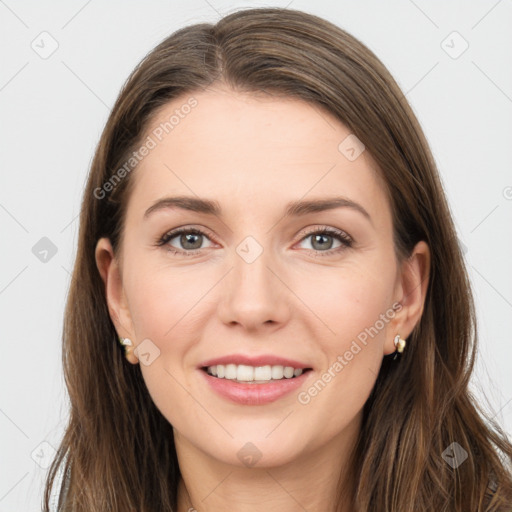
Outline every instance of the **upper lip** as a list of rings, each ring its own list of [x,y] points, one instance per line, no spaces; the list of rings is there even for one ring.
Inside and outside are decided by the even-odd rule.
[[[296,369],[302,369],[311,368],[311,366],[292,359],[280,357],[275,355],[265,354],[257,356],[251,356],[240,354],[233,354],[219,357],[205,361],[199,365],[199,368],[203,368],[211,366],[232,364],[241,365],[246,365],[256,367],[267,366],[265,365],[275,366],[292,367]]]

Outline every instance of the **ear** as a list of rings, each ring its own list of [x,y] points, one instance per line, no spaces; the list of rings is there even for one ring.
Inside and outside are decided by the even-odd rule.
[[[398,308],[392,323],[390,323],[389,338],[386,340],[384,354],[386,355],[395,352],[396,348],[394,344],[394,338],[398,333],[402,339],[407,339],[420,320],[422,315],[430,277],[430,251],[426,242],[420,240],[413,250],[410,257],[403,262],[399,271],[395,293],[395,302],[401,303],[401,309]]]
[[[109,238],[101,238],[97,243],[95,251],[95,258],[97,267],[105,286],[105,294],[110,316],[119,336],[131,339],[133,341],[134,332],[131,317],[123,287],[121,274],[118,260],[115,256]],[[127,355],[127,359],[133,364],[138,363],[138,358],[134,355],[133,350]]]

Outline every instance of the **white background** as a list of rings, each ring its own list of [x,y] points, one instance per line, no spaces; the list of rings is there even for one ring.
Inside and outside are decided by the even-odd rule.
[[[0,512],[40,510],[45,468],[62,435],[67,415],[67,401],[60,360],[62,315],[77,241],[77,218],[85,178],[103,125],[126,77],[145,54],[176,29],[192,23],[217,21],[220,16],[241,8],[269,5],[304,10],[328,19],[362,40],[384,62],[405,92],[429,140],[441,174],[462,243],[467,247],[466,259],[475,293],[479,320],[480,352],[472,389],[481,400],[483,391],[507,432],[512,432],[512,381],[509,370],[512,359],[512,29],[512,3],[508,1],[335,1],[230,2],[217,0],[122,2],[79,1],[23,2],[0,0],[0,150],[0,220],[2,239],[0,274],[1,356],[0,432],[1,436]],[[31,250],[42,237],[49,238],[58,251],[44,263]],[[53,38],[58,44],[57,50],[44,60],[30,45],[50,50]],[[453,58],[465,44],[455,31],[470,45],[458,58]]]

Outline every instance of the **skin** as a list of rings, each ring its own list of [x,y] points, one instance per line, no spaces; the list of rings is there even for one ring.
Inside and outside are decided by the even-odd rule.
[[[337,148],[351,131],[331,115],[308,103],[294,99],[235,92],[221,85],[193,94],[199,103],[142,161],[131,177],[136,182],[128,203],[121,254],[114,255],[108,238],[97,241],[96,264],[104,281],[109,309],[119,335],[130,338],[136,345],[149,338],[161,353],[150,365],[142,365],[133,353],[128,360],[141,366],[142,375],[155,404],[173,426],[182,477],[179,489],[179,510],[218,511],[331,511],[339,476],[349,482],[350,472],[342,473],[360,429],[362,409],[374,385],[384,355],[395,352],[393,340],[397,333],[406,339],[421,317],[427,288],[430,259],[428,246],[420,241],[407,261],[398,263],[392,241],[391,211],[376,164],[367,151],[351,162]],[[204,360],[228,354],[275,354],[304,362],[313,369],[300,391],[308,390],[349,348],[360,333],[374,324],[395,302],[403,305],[384,326],[308,404],[299,404],[296,391],[270,404],[257,406],[237,405],[219,396],[206,385],[196,366]],[[371,222],[355,209],[342,208],[290,218],[284,217],[284,205],[291,200],[324,198],[335,193],[358,203],[370,214]],[[144,219],[144,212],[158,200],[176,194],[217,200],[223,209],[222,217],[174,209],[158,210]],[[167,249],[189,250],[179,235],[160,248],[155,244],[166,233],[182,225],[207,230],[198,255],[175,255]],[[344,247],[335,237],[317,245],[304,228],[327,228],[338,228],[353,238],[353,247]],[[249,235],[263,247],[263,253],[249,265],[235,249]],[[249,441],[261,452],[261,459],[252,467],[245,466],[236,454]],[[158,113],[146,135],[188,100],[185,96],[173,100]],[[323,256],[321,251],[342,246],[339,252]],[[348,501],[341,509],[351,511]]]

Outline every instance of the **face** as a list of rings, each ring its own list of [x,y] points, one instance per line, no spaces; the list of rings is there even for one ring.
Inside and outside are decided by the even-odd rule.
[[[134,182],[127,209],[120,261],[114,259],[107,275],[119,274],[109,287],[109,304],[119,333],[140,344],[141,372],[153,401],[174,428],[179,439],[211,459],[241,467],[245,450],[259,453],[259,465],[273,466],[290,462],[336,443],[359,425],[362,409],[374,384],[384,355],[394,352],[393,337],[398,333],[407,335],[413,321],[406,312],[404,276],[394,253],[390,206],[374,160],[350,136],[349,129],[320,108],[296,99],[249,95],[218,88],[173,100],[158,113],[146,135],[156,142],[130,177]],[[202,369],[204,363],[219,358],[233,364],[263,356],[282,358],[305,370],[302,375],[269,384],[241,384],[209,375]],[[217,213],[180,207],[168,199],[180,196],[215,202]],[[344,199],[331,208],[287,208],[291,203],[320,201]],[[181,115],[168,134],[160,128],[178,109]],[[197,103],[193,108],[182,109],[192,95]],[[253,366],[265,366],[273,361],[262,359]],[[97,252],[106,248],[109,242],[101,240]],[[393,304],[404,302],[403,310],[393,310]],[[212,382],[225,384],[221,392]]]

